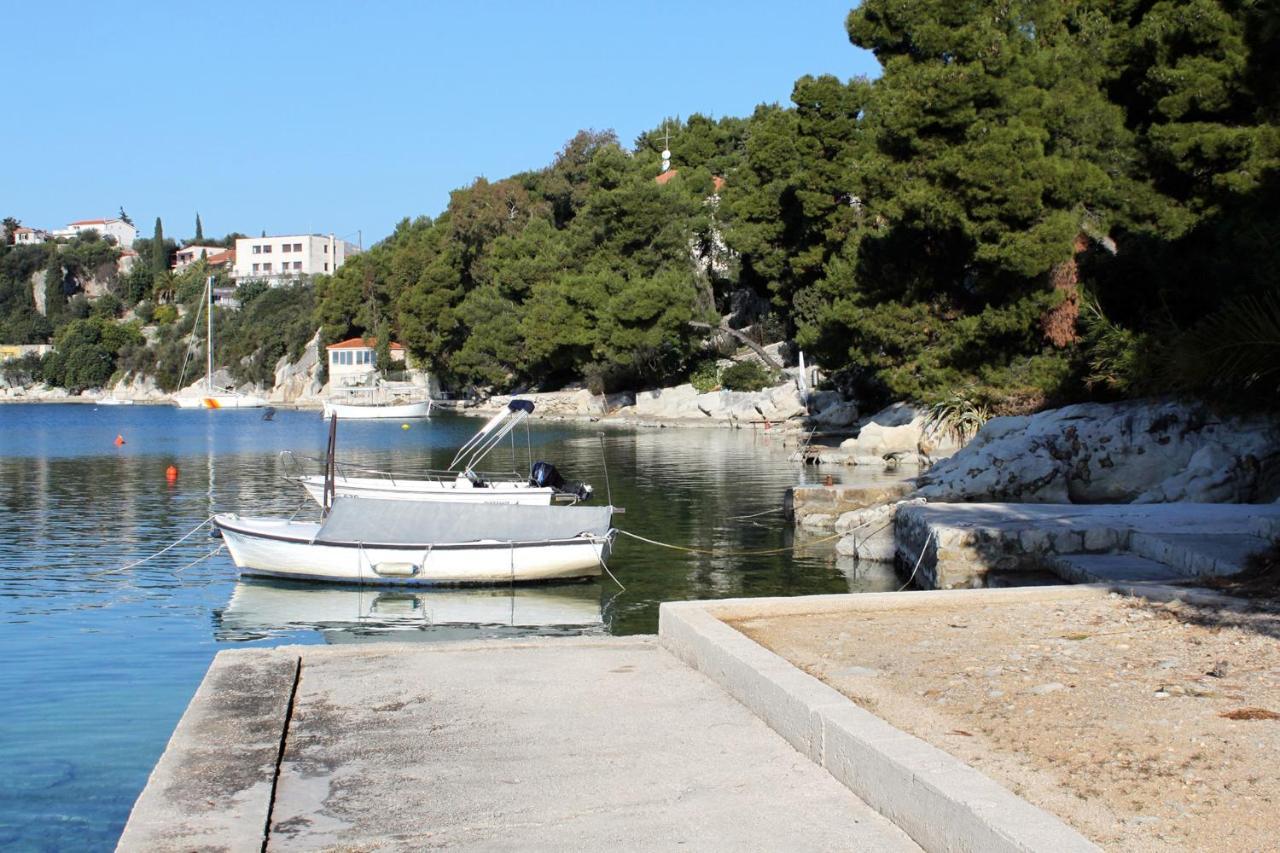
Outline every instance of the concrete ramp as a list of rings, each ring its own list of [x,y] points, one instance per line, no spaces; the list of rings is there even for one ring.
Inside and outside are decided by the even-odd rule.
[[[487,850],[690,849],[918,850],[904,833],[804,756],[715,684],[646,638],[594,638],[472,643],[431,647],[384,644],[353,647],[295,647],[266,652],[221,652],[161,763],[165,770],[139,799],[120,849],[314,850],[319,849],[419,850],[438,847]],[[300,665],[290,713],[277,701],[275,723],[252,732],[285,734],[274,781],[260,773],[265,762],[227,736],[242,720],[235,704],[217,699],[228,675],[272,656],[279,660],[279,687],[253,686],[279,698],[292,691],[293,667]],[[238,825],[202,819],[202,800],[217,802],[233,796],[240,801]],[[216,744],[200,742],[203,729],[187,728],[187,718],[220,719]],[[192,760],[215,747],[224,754],[221,766]]]

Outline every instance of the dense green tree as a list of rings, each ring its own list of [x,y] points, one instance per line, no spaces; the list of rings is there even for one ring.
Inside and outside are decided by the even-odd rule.
[[[150,261],[152,272],[159,274],[169,270],[169,254],[166,247],[162,223],[160,217],[157,217],[152,238],[150,244]]]
[[[192,242],[198,245],[203,244],[204,240],[201,219],[199,214],[197,211],[195,225],[195,234]]]

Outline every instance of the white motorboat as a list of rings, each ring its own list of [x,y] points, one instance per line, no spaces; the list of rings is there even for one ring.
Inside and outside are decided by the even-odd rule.
[[[235,563],[245,575],[361,584],[456,585],[562,580],[599,576],[610,551],[614,531],[611,526],[613,507],[564,507],[491,504],[457,504],[336,497],[324,522],[310,522],[271,518],[243,518],[232,513],[213,517]]]
[[[333,495],[392,500],[511,504],[545,506],[557,502],[577,503],[590,497],[593,491],[589,485],[566,482],[552,464],[540,462],[531,465],[529,479],[513,479],[510,474],[496,476],[475,471],[475,466],[533,411],[534,407],[530,401],[512,400],[502,412],[492,418],[459,449],[448,469],[441,471],[428,471],[418,478],[406,478],[387,472],[381,472],[335,463],[332,479]],[[319,505],[325,506],[325,474],[292,476]],[[283,457],[292,459],[292,453],[286,452]]]
[[[431,400],[408,402],[355,402],[340,403],[331,401],[324,402],[323,413],[324,417],[336,416],[340,419],[398,419],[403,420],[429,417],[432,404]]]
[[[298,628],[325,630],[356,630],[373,633],[443,627],[498,626],[506,628],[555,628],[598,629],[604,624],[599,583],[587,583],[466,589],[367,589],[338,585],[305,584],[249,579],[238,582],[226,607],[217,615],[221,630],[246,635]]]
[[[105,396],[97,400],[97,405],[106,406],[129,406],[134,405],[133,399],[127,399]]]
[[[206,285],[200,309],[206,313],[206,373],[202,390],[172,396],[173,403],[182,409],[219,409],[262,408],[269,404],[265,398],[256,395],[244,394],[228,389],[215,389],[213,385],[213,331],[212,288],[214,277],[210,275],[206,281]],[[198,313],[195,322],[200,322]]]

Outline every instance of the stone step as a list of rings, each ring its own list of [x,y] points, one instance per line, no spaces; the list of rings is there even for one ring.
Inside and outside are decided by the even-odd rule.
[[[1050,560],[1050,567],[1065,580],[1077,583],[1129,582],[1175,583],[1188,581],[1188,576],[1171,566],[1127,552],[1113,554],[1076,554],[1058,555]]]
[[[1271,544],[1267,539],[1245,534],[1174,533],[1147,533],[1135,531],[1130,537],[1129,550],[1135,554],[1173,567],[1187,576],[1219,576],[1233,574],[1243,570],[1248,555],[1267,549]]]

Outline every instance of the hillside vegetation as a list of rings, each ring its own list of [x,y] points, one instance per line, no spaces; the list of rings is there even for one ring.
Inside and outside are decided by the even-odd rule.
[[[828,370],[834,383],[865,400],[960,401],[995,413],[1025,411],[1075,399],[1176,392],[1272,406],[1280,396],[1280,205],[1280,12],[1274,4],[1212,0],[1008,2],[865,0],[846,20],[850,42],[874,52],[883,69],[876,80],[807,76],[795,82],[790,105],[762,105],[749,117],[669,119],[626,146],[609,131],[580,131],[545,168],[459,188],[439,216],[403,220],[391,236],[295,298],[330,342],[356,333],[395,337],[448,384],[507,390],[585,381],[597,388],[664,384],[705,370],[712,330],[724,320],[759,340],[792,339]],[[246,334],[273,336],[267,345],[231,334],[243,374],[265,379],[269,360],[295,348],[306,324],[242,323]],[[659,181],[661,151],[669,144],[676,174]],[[44,327],[28,316],[23,335],[38,338]]]

